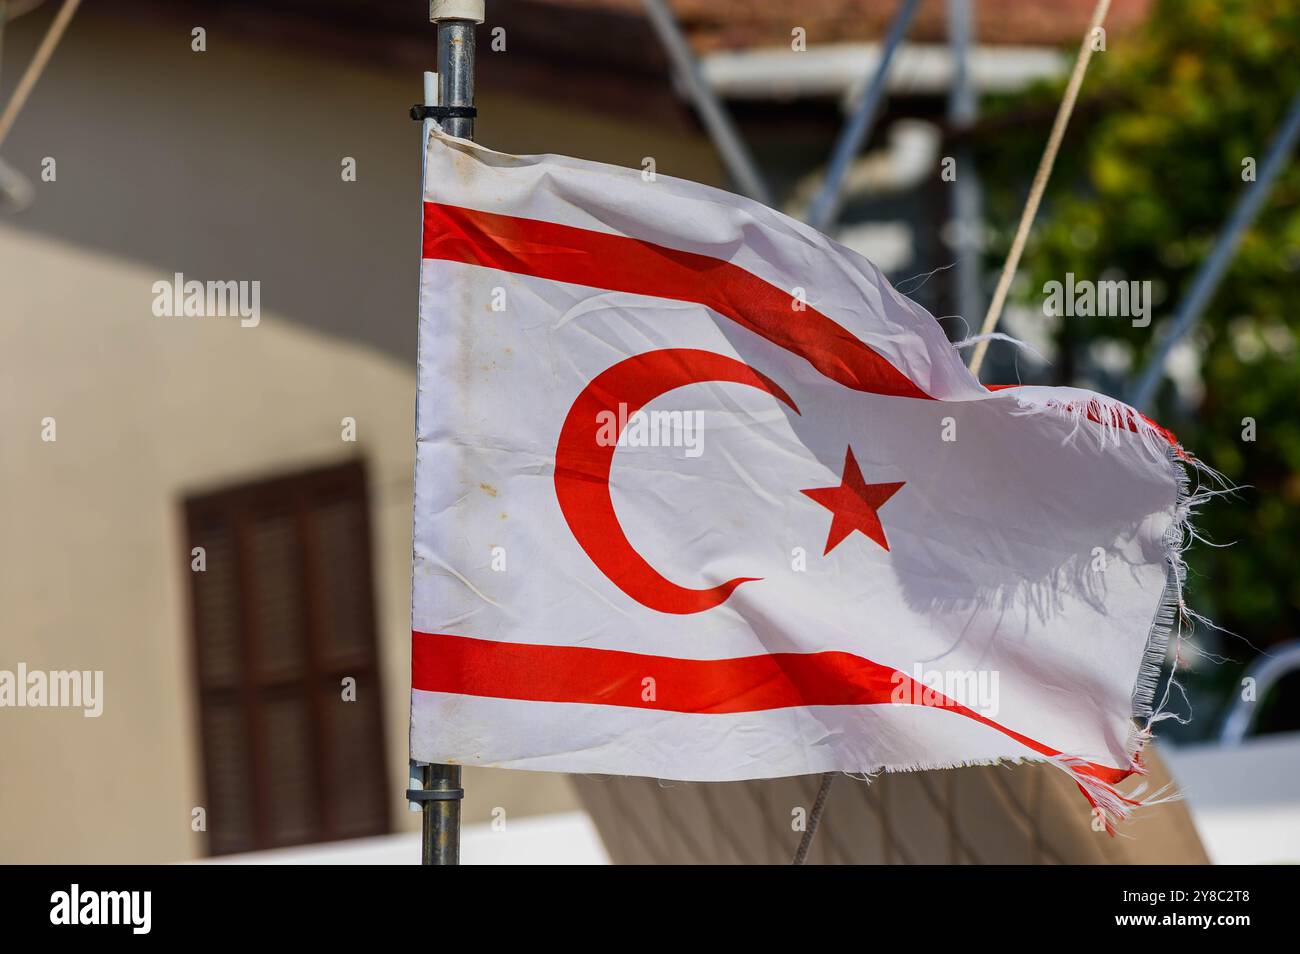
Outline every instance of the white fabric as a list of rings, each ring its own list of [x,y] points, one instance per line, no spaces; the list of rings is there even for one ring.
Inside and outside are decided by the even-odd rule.
[[[1135,751],[1133,717],[1150,700],[1136,690],[1166,582],[1169,534],[1179,518],[1178,469],[1146,428],[1105,427],[1080,416],[1080,407],[1117,407],[1089,392],[1038,387],[988,392],[970,375],[930,314],[892,289],[871,263],[787,217],[742,198],[690,182],[552,156],[512,157],[434,134],[427,155],[425,201],[627,236],[732,262],[780,289],[806,288],[807,301],[875,349],[937,401],[862,393],[829,380],[801,358],[701,305],[570,284],[469,264],[429,259],[422,262],[412,627],[415,631],[513,643],[594,648],[685,659],[725,659],[769,653],[845,652],[904,672],[997,674],[993,720],[1067,755],[1123,769]],[[528,701],[414,689],[410,747],[416,760],[724,781],[836,770],[856,772],[1043,757],[1003,732],[948,711],[911,705],[819,705],[719,714],[571,702]],[[647,408],[702,413],[703,453],[690,457],[682,447],[618,447],[610,481],[616,514],[634,548],[669,581],[697,588],[753,576],[713,610],[679,615],[650,610],[619,589],[579,546],[557,502],[554,474],[557,437],[575,398],[592,379],[626,357],[665,348],[699,349],[743,360],[789,393],[800,415],[758,388],[726,382],[670,390]],[[839,485],[850,446],[867,483],[904,482],[878,512],[890,549],[855,531],[823,557],[833,513],[800,491]]]

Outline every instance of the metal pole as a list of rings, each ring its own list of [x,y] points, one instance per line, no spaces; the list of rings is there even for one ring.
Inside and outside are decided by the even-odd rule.
[[[423,788],[422,811],[422,865],[458,865],[460,861],[460,827],[461,803],[464,793],[461,784],[461,766],[446,764],[427,764],[421,767]]]
[[[1181,303],[1170,328],[1159,344],[1155,355],[1130,393],[1129,403],[1139,410],[1145,410],[1151,401],[1162,375],[1170,351],[1192,328],[1211,299],[1233,258],[1242,235],[1252,222],[1267,198],[1278,175],[1282,170],[1300,135],[1300,93],[1296,94],[1284,120],[1270,145],[1256,181],[1248,184],[1238,199],[1210,255],[1201,265],[1186,296]]]
[[[948,0],[947,9],[950,50],[954,71],[948,105],[948,116],[951,127],[963,138],[954,151],[955,164],[950,223],[952,249],[956,255],[955,284],[957,311],[970,323],[985,311],[982,290],[982,244],[979,230],[982,218],[980,186],[972,149],[964,137],[978,115],[977,95],[970,80],[969,53],[972,31],[972,0]]]
[[[437,25],[437,106],[474,107],[474,71],[475,25],[484,21],[484,0],[430,0],[430,20]],[[461,805],[464,793],[461,785],[462,769],[459,765],[439,764],[420,765],[422,790],[410,793],[420,801],[422,816],[422,865],[458,865],[460,860],[460,833]],[[448,134],[461,138],[473,139],[474,118],[461,116],[443,119],[442,126]],[[422,166],[430,123],[425,121],[422,139]],[[426,105],[436,105],[427,103],[430,90],[426,89]]]
[[[685,88],[735,184],[743,194],[766,205],[772,206],[772,197],[748,149],[704,76],[697,60],[687,43],[672,12],[663,0],[644,0],[645,10],[667,53],[678,78]]]
[[[885,92],[887,76],[892,59],[918,9],[919,0],[906,0],[891,24],[877,69],[868,88],[861,98],[835,145],[825,182],[812,203],[808,218],[809,224],[821,231],[826,231],[834,222],[840,207],[843,182],[850,165],[869,136]]]
[[[437,65],[439,106],[474,106],[474,81],[475,21],[461,19],[443,19],[437,21]],[[473,139],[474,121],[473,117],[452,117],[442,121],[443,128],[449,134],[458,138]],[[433,7],[440,6],[434,1]]]

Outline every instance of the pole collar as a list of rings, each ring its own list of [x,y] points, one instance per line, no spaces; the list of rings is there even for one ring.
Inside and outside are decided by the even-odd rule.
[[[485,0],[430,0],[430,19],[432,23],[444,20],[455,20],[468,21],[478,24],[483,23],[485,18]]]
[[[472,106],[436,106],[416,104],[410,108],[409,115],[414,120],[421,121],[427,119],[431,119],[439,121],[452,118],[475,118],[477,114],[477,108]]]
[[[408,789],[406,793],[407,800],[411,802],[450,801],[464,800],[464,788],[455,788],[442,790]]]

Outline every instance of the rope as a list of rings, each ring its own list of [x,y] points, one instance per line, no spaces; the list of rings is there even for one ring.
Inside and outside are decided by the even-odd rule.
[[[1091,40],[1096,30],[1100,28],[1110,7],[1110,0],[1098,0],[1089,26],[1086,32],[1038,168],[1009,253],[979,334],[987,335],[995,329],[1050,175],[1093,51]],[[977,379],[988,345],[988,339],[980,341],[971,358],[970,369]]]
[[[836,773],[828,772],[823,774],[818,792],[808,818],[807,826],[802,836],[798,847],[792,861],[792,865],[800,866],[804,864],[810,848],[819,826],[829,792]]]
[[[51,57],[81,0],[65,0],[47,31],[31,62],[21,77],[0,118],[0,146],[4,141]]]

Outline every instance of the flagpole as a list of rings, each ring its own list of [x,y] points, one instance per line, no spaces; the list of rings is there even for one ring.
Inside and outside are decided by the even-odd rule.
[[[474,131],[474,72],[475,26],[484,21],[485,0],[430,0],[430,20],[437,27],[437,59],[436,102],[429,102],[435,92],[426,73],[421,162],[424,169],[424,153],[434,117],[449,135],[472,140]],[[464,795],[461,780],[462,770],[459,765],[419,764],[421,789],[408,792],[408,797],[420,804],[422,816],[422,865],[458,865],[460,861],[460,835],[461,805]],[[430,116],[428,106],[440,110],[440,115]]]

